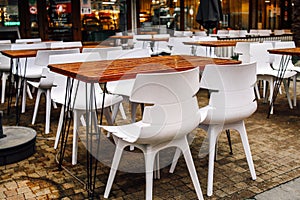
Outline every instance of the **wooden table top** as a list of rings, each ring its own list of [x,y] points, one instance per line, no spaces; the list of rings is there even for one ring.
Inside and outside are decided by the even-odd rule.
[[[174,55],[172,56],[162,56],[142,58],[119,59],[115,60],[111,60],[88,62],[83,62],[60,64],[53,64],[48,66],[51,71],[73,78],[86,82],[100,83],[104,83],[110,81],[135,78],[138,73],[146,73],[175,71],[181,71],[190,69],[195,67],[199,67],[203,70],[206,64],[212,64],[238,64],[242,62],[240,61],[225,59],[214,58],[194,56],[180,55]]]
[[[235,40],[237,41],[231,40],[233,41],[200,41],[186,42],[182,42],[186,45],[193,45],[200,46],[217,47],[221,47],[232,46],[236,46],[236,43],[239,42],[245,42],[247,41],[243,41]]]
[[[121,36],[117,35],[114,35],[109,37],[111,39],[133,39],[133,36],[131,35],[132,36],[128,35],[121,35],[123,36],[119,35]]]
[[[268,50],[268,52],[274,54],[289,55],[300,56],[300,47],[295,47],[297,48],[292,48],[276,49],[272,49]]]
[[[79,48],[77,47],[69,47],[65,48],[52,48],[36,49],[32,49],[14,50],[4,50],[0,52],[5,56],[12,58],[18,58],[35,57],[36,55],[38,50],[57,50],[62,49]],[[85,45],[80,48],[82,50],[84,48],[107,48],[108,46],[92,44],[88,45]]]
[[[155,38],[136,38],[136,40],[141,41],[147,41],[151,42],[162,41],[167,41],[165,42],[169,41],[169,38],[157,38],[153,37]]]

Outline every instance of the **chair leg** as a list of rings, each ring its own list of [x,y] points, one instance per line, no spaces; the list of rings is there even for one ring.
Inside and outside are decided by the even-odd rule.
[[[260,99],[260,95],[257,83],[255,85],[255,90],[257,99]]]
[[[294,99],[293,102],[294,100],[294,105],[292,106],[296,107],[297,101],[297,91],[296,93],[297,85],[297,78],[296,80],[297,75],[293,76],[293,95]]]
[[[77,112],[79,111],[74,110],[73,115],[73,142],[72,147],[73,145],[72,150],[72,165],[76,165],[77,163],[77,157],[78,141],[78,135],[77,131],[79,126],[80,115],[81,117],[80,113]]]
[[[41,94],[44,92],[40,89],[38,89],[37,95],[35,103],[34,111],[32,121],[33,126],[35,123],[36,117],[38,110],[40,100]]]
[[[254,166],[252,157],[249,143],[246,130],[244,123],[244,121],[243,121],[238,125],[236,130],[240,133],[240,135],[242,142],[248,164],[250,170],[251,176],[253,180],[256,180],[256,175]]]
[[[120,111],[123,119],[127,119],[126,118],[125,112],[123,106],[123,105],[120,101],[120,103],[118,103],[114,105],[113,106],[111,118],[112,124],[114,123],[119,109]],[[121,113],[123,112],[124,112],[123,114]],[[123,117],[125,116],[125,118]],[[124,114],[124,116],[123,115]]]
[[[60,114],[59,121],[57,129],[56,137],[55,140],[54,149],[57,149],[58,145],[61,132],[62,128],[62,126],[64,115],[64,106],[62,105]]]
[[[181,155],[181,150],[178,148],[177,147],[173,158],[173,160],[171,166],[169,170],[169,173],[174,173],[175,168],[177,164],[178,160]]]
[[[123,120],[127,119],[125,111],[122,103],[121,102],[119,108],[122,118],[123,119],[125,119]]]
[[[293,107],[290,95],[289,91],[289,87],[287,83],[286,84],[286,80],[284,80],[283,83],[286,94],[290,109],[293,109]]]
[[[24,80],[23,92],[22,99],[22,105],[21,112],[24,113],[25,113],[26,107],[26,103],[27,91],[27,87],[26,80]]]
[[[5,99],[6,83],[8,78],[8,74],[5,72],[3,72],[2,75],[2,88],[1,101],[2,105],[4,103]]]
[[[137,106],[138,104],[134,102],[131,102],[131,122],[136,122],[136,112]]]
[[[196,191],[197,196],[199,200],[203,199],[203,195],[201,189],[198,177],[194,164],[191,153],[188,142],[187,141],[185,137],[184,140],[183,139],[181,143],[180,141],[180,148],[182,148],[182,151],[188,168],[193,184]]]
[[[105,190],[104,194],[104,198],[108,198],[113,182],[116,174],[123,151],[126,145],[122,141],[118,139],[116,142],[116,147],[112,163],[108,179]]]
[[[50,131],[50,126],[51,110],[51,101],[52,103],[51,97],[51,93],[50,89],[47,89],[46,94],[46,115],[45,119],[46,117],[45,121],[46,119],[45,124],[45,132],[47,135]]]
[[[145,158],[146,180],[146,200],[152,200],[153,192],[153,176],[154,162],[156,154],[157,153],[150,150],[150,152],[144,152]]]
[[[209,128],[208,134],[209,136],[209,158],[208,175],[207,192],[207,196],[211,196],[213,192],[213,180],[214,164],[215,154],[216,144],[218,136],[219,133],[216,130],[216,128]]]
[[[156,179],[160,179],[160,166],[159,162],[160,164],[159,159],[159,151],[157,154],[154,162],[155,162],[154,177]]]

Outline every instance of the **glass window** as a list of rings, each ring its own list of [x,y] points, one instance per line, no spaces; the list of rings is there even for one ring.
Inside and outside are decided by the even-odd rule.
[[[8,1],[1,1],[0,8],[0,13],[1,17],[0,18],[1,26],[19,26],[20,24],[18,13],[18,1],[16,0],[12,0]]]
[[[48,0],[46,1],[48,18],[49,30],[49,39],[52,40],[72,40],[72,11],[71,0]]]
[[[34,37],[39,37],[38,23],[38,19],[37,14],[38,16],[37,5],[37,1],[35,0],[29,0],[29,9],[31,29],[31,36]]]
[[[81,12],[81,16],[83,39],[85,41],[100,41],[105,40],[108,36],[113,34],[117,31],[123,31],[127,28],[126,17],[126,2],[117,0],[106,0],[102,1],[96,0],[83,0],[82,5]],[[86,5],[89,9],[82,10],[85,5]]]

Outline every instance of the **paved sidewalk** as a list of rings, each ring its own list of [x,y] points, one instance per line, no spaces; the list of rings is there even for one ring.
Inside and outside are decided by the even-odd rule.
[[[262,193],[256,196],[255,197],[256,200],[299,200],[300,198],[300,178],[298,178],[296,179],[291,181],[274,188],[268,191]]]

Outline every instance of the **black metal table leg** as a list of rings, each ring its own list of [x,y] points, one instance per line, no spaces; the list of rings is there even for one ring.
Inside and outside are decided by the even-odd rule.
[[[275,79],[275,85],[271,101],[268,112],[267,118],[269,118],[275,102],[277,95],[278,95],[281,84],[284,77],[285,72],[289,62],[290,56],[286,55],[283,55],[280,62],[279,69],[277,75]]]

